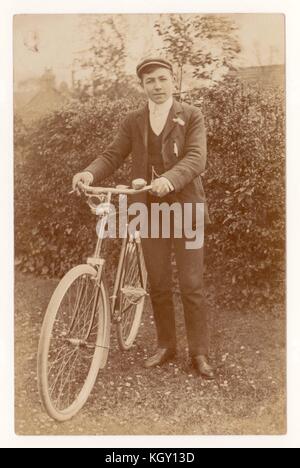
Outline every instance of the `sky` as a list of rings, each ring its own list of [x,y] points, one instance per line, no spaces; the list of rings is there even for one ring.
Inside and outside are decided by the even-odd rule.
[[[65,80],[70,85],[72,64],[77,51],[87,48],[87,34],[82,27],[83,15],[68,14],[54,15],[31,15],[15,15],[14,20],[14,77],[16,81],[40,76],[47,67],[51,67],[57,78],[58,83]],[[270,63],[279,64],[284,64],[284,15],[276,14],[235,14],[230,16],[239,27],[239,33],[242,49],[240,61],[242,66],[265,65]],[[152,28],[157,15],[128,15],[129,23],[127,38],[127,43],[132,53],[127,64],[128,71],[134,73],[136,61],[143,55],[151,42],[155,39],[155,47],[160,45],[159,40],[154,38]]]

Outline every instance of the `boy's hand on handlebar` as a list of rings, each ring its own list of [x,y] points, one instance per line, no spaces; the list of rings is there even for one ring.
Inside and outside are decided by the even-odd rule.
[[[157,179],[155,179],[152,183],[152,188],[151,193],[159,197],[163,197],[174,190],[174,188],[170,181],[166,178],[165,177],[161,177]]]
[[[91,172],[80,172],[82,173],[77,173],[73,178],[72,185],[73,191],[75,191],[79,196],[80,194],[80,192],[78,188],[78,183],[81,182],[85,185],[90,185],[93,183],[94,177]]]

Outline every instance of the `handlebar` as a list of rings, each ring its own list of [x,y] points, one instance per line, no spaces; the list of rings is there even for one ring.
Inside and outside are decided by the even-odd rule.
[[[87,185],[83,184],[82,182],[78,182],[78,188],[81,190],[87,195],[94,196],[92,195],[98,196],[104,194],[110,194],[129,195],[133,195],[148,192],[152,189],[152,185],[146,185],[143,187],[139,189],[120,187],[112,188],[98,187],[94,187]]]

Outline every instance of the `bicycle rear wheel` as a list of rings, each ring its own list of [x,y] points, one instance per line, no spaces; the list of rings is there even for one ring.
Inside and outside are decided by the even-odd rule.
[[[41,399],[45,408],[50,416],[59,421],[64,421],[73,417],[84,405],[92,389],[97,377],[99,369],[105,367],[107,361],[110,336],[110,306],[106,287],[103,281],[98,286],[96,279],[97,272],[91,265],[79,265],[68,272],[58,285],[51,299],[47,309],[42,327],[38,351],[38,382]]]
[[[136,338],[140,325],[143,312],[145,306],[147,278],[147,272],[139,238],[137,241],[127,242],[126,251],[124,261],[123,272],[121,278],[119,293],[118,297],[119,319],[117,323],[117,333],[119,346],[121,350],[127,350],[131,348]]]

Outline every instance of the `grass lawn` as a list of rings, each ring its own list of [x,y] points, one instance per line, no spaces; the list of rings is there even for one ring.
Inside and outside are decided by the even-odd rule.
[[[176,300],[178,320],[178,357],[176,361],[150,371],[143,368],[143,362],[155,349],[155,331],[149,303],[136,344],[129,352],[122,353],[118,350],[115,329],[113,334],[109,359],[106,369],[100,372],[94,389],[85,406],[75,418],[64,423],[58,423],[50,419],[41,406],[37,389],[36,365],[37,347],[42,320],[49,300],[57,281],[40,279],[17,273],[15,288],[15,425],[17,434],[90,435],[112,435],[116,434],[133,435],[185,435],[282,434],[286,432],[285,369],[285,324],[284,311],[265,314],[260,311],[246,310],[242,313],[234,310],[224,312],[221,308],[214,308],[212,333],[211,360],[217,369],[217,380],[210,382],[204,381],[194,375],[189,365],[181,304]]]

